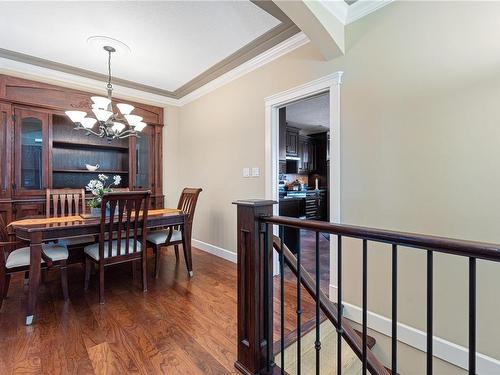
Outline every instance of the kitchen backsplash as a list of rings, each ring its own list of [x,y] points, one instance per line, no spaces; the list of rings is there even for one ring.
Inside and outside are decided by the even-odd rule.
[[[291,174],[284,174],[279,176],[281,180],[285,180],[289,183],[291,183],[295,181],[295,180],[299,180],[300,182],[301,183],[308,184],[308,177],[307,175]]]

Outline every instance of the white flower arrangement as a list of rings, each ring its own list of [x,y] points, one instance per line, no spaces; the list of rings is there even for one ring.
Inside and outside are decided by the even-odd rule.
[[[101,207],[102,198],[104,193],[111,191],[111,186],[119,186],[121,182],[121,176],[117,175],[113,176],[113,181],[106,186],[105,183],[109,178],[108,176],[103,174],[99,174],[97,179],[90,180],[86,187],[85,187],[87,191],[91,192],[94,196],[89,203],[90,208],[97,208]]]

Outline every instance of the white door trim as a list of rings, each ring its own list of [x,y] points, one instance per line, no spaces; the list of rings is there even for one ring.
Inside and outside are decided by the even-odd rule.
[[[330,178],[329,183],[330,193],[329,197],[330,222],[340,223],[341,215],[341,186],[340,179],[341,173],[340,131],[341,127],[340,104],[340,90],[343,72],[337,72],[265,98],[265,199],[279,201],[278,184],[279,139],[279,129],[278,112],[279,108],[292,102],[324,92],[329,92],[330,96]],[[337,256],[336,247],[336,241],[330,241],[330,263],[335,265]],[[336,266],[330,266],[330,284],[336,285]],[[274,205],[274,215],[278,214],[278,206]],[[274,270],[278,269],[277,258],[275,257]]]

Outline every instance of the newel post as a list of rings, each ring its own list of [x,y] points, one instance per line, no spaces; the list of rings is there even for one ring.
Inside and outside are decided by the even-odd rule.
[[[237,207],[237,298],[238,302],[237,313],[237,360],[234,366],[244,374],[265,374],[271,371],[274,364],[273,349],[273,308],[273,290],[272,279],[273,269],[272,232],[271,228],[267,241],[267,254],[265,244],[265,225],[259,223],[259,218],[272,215],[274,201],[266,200],[247,200],[233,202]]]

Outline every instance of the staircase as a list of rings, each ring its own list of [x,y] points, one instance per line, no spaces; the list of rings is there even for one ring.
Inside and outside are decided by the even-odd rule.
[[[334,375],[338,374],[337,369],[337,332],[334,326],[329,320],[325,320],[320,326],[320,339],[321,343],[320,356],[320,373],[326,375]],[[301,375],[316,375],[316,370],[315,362],[316,358],[315,342],[316,335],[314,327],[301,337]],[[362,363],[347,343],[342,344],[341,362],[342,374],[351,375],[361,374],[362,370]],[[297,342],[295,341],[286,347],[284,354],[285,362],[284,370],[290,375],[294,375],[298,374],[297,367]],[[367,346],[371,349],[376,343],[374,338],[369,337]],[[280,364],[282,353],[278,353],[275,357],[275,362]],[[359,336],[362,333],[357,332]]]

